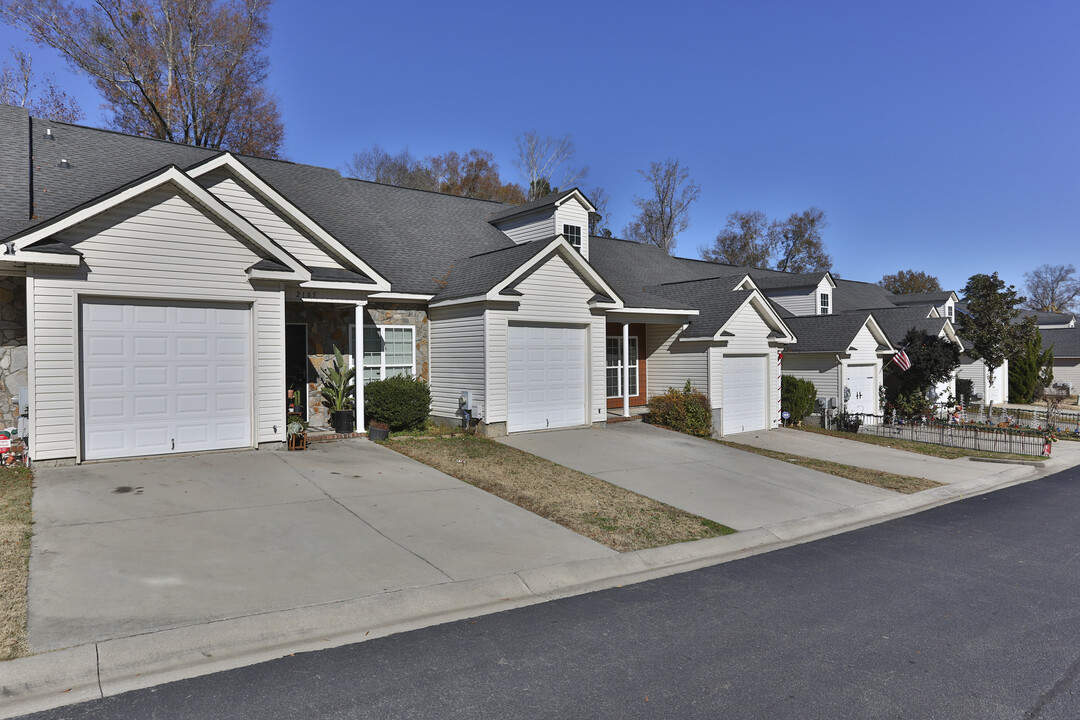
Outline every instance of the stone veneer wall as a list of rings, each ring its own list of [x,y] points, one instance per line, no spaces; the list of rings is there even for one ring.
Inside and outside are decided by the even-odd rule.
[[[323,406],[319,392],[321,385],[322,367],[332,365],[334,358],[333,350],[335,346],[349,359],[349,327],[354,321],[354,307],[319,303],[286,303],[286,323],[303,323],[307,325],[308,357],[307,397],[309,402],[308,421],[312,426],[329,426],[328,410]],[[428,381],[429,343],[429,324],[426,310],[415,305],[406,305],[379,303],[371,303],[366,307],[367,315],[366,322],[376,325],[410,325],[415,328],[416,356],[416,369],[418,377]]]
[[[28,385],[28,356],[26,318],[26,280],[21,277],[0,277],[0,426],[5,428],[16,425],[19,412],[18,395],[20,388]]]

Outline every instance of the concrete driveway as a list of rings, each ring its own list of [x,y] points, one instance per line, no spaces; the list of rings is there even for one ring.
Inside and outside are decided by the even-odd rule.
[[[579,559],[617,555],[609,549],[495,497],[366,440],[317,445],[302,453],[251,451],[37,469],[29,596],[29,641],[34,652],[214,620],[339,601],[406,588],[484,577]]]
[[[500,439],[504,443],[739,530],[769,526],[896,496],[892,492],[727,447],[638,422],[616,423],[604,429],[580,429],[519,434]]]

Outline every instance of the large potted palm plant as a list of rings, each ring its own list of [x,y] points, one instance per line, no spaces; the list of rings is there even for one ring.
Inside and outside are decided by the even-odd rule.
[[[320,391],[323,401],[329,412],[331,425],[337,433],[352,433],[354,426],[355,386],[355,368],[347,366],[339,349],[334,345],[334,361],[332,366],[323,369],[323,381]]]

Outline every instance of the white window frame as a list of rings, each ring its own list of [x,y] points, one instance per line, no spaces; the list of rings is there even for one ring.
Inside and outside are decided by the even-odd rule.
[[[349,349],[353,365],[356,370],[357,377],[365,386],[369,381],[363,380],[365,367],[379,368],[379,379],[385,379],[387,367],[385,347],[385,329],[408,329],[411,334],[410,349],[411,353],[408,373],[410,377],[416,378],[416,326],[399,324],[366,325],[362,327],[378,329],[382,345],[379,365],[365,366],[363,357],[356,357],[356,324],[350,324]],[[390,364],[390,368],[406,367],[402,364]]]
[[[581,226],[575,225],[568,223],[563,223],[563,234],[569,244],[577,250],[580,251],[582,247],[583,240],[582,239],[582,230]],[[571,238],[570,229],[575,229],[577,232],[577,243],[575,244]]]
[[[622,336],[618,335],[607,335],[605,345],[605,394],[607,390],[607,371],[618,370],[618,395],[607,395],[607,399],[619,399],[623,397],[622,386],[624,376],[622,362],[623,357]],[[640,364],[638,355],[640,339],[637,335],[630,335],[630,369],[633,377],[632,384],[636,384],[638,392],[629,394],[631,398],[641,395],[641,379],[639,373]],[[618,360],[617,365],[607,365],[607,343],[613,340],[617,341],[619,346],[618,351]]]
[[[827,315],[831,314],[831,293],[825,292],[818,293],[818,315]]]

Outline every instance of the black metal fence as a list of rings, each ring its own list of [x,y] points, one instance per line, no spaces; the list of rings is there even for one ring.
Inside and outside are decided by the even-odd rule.
[[[972,450],[987,451],[1041,457],[1049,454],[1046,445],[1046,433],[1036,430],[990,427],[967,424],[939,422],[923,423],[895,422],[890,417],[862,414],[847,414],[846,418],[839,419],[841,426],[846,419],[846,427],[839,428],[851,430],[857,425],[857,432],[868,435],[906,440]]]
[[[1069,410],[1022,409],[997,406],[970,405],[962,408],[957,414],[954,406],[938,409],[937,416],[944,420],[958,414],[961,422],[975,422],[990,425],[1018,425],[1039,429],[1052,428],[1060,432],[1070,432],[1080,435],[1080,412]]]

